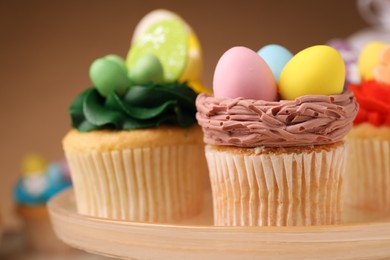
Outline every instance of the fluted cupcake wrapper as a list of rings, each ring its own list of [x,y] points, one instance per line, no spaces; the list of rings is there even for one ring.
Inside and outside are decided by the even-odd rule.
[[[296,153],[271,153],[249,154],[220,150],[207,146],[206,151],[212,189],[214,208],[214,223],[218,226],[291,226],[336,224],[340,222],[341,214],[342,179],[345,168],[344,166],[345,148],[344,144],[319,151]]]
[[[348,159],[346,177],[346,195],[347,203],[360,208],[382,211],[390,211],[390,141],[381,139],[372,138],[348,138]]]
[[[77,207],[79,213],[87,215],[108,218],[150,222],[173,222],[193,216],[199,213],[201,209],[204,176],[196,166],[202,164],[203,148],[199,145],[178,145],[176,146],[165,146],[127,149],[102,152],[66,153],[67,158],[71,171]]]

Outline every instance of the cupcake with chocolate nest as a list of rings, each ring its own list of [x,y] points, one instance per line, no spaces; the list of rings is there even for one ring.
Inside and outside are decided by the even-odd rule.
[[[343,60],[337,51],[327,46],[313,46],[302,51],[291,58],[271,63],[248,48],[236,47],[229,50],[219,59],[214,76],[214,97],[202,94],[197,97],[197,119],[203,130],[214,204],[214,224],[220,226],[290,226],[338,224],[341,220],[342,187],[345,161],[345,145],[343,138],[350,129],[358,108],[352,92],[343,90],[345,71]],[[275,60],[284,55],[278,55],[280,48],[268,48]]]
[[[390,45],[380,42],[371,42],[364,47],[359,58],[359,70],[362,83],[348,86],[353,91],[360,106],[359,111],[351,131],[347,136],[349,146],[348,153],[347,176],[346,194],[348,203],[359,208],[386,212],[390,211]]]
[[[165,10],[158,10],[149,14],[139,23],[126,61],[115,55],[108,55],[93,62],[90,68],[90,78],[94,85],[76,98],[70,108],[73,129],[66,136],[62,143],[70,166],[78,212],[85,215],[124,220],[152,222],[174,222],[197,215],[202,210],[203,182],[206,171],[201,129],[196,124],[195,115],[196,111],[195,102],[197,91],[205,90],[199,82],[201,66],[200,45],[191,28],[177,15]]]

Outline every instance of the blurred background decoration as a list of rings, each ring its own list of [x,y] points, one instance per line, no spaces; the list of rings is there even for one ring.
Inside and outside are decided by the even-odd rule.
[[[48,200],[57,193],[71,186],[71,180],[68,166],[65,159],[59,162],[52,162],[48,164],[44,158],[40,155],[34,154],[29,154],[23,159],[22,166],[22,175],[20,179],[17,183],[14,192],[16,203],[21,207],[30,208],[45,205]]]
[[[23,157],[21,164],[19,178],[14,187],[14,194],[15,210],[13,211],[20,220],[20,226],[17,230],[13,230],[12,234],[6,234],[4,241],[3,248],[0,248],[0,258],[8,258],[21,257],[16,253],[21,251],[25,254],[29,255],[33,254],[37,255],[42,254],[61,254],[61,255],[73,253],[75,250],[65,244],[56,237],[50,223],[49,216],[46,204],[49,199],[58,193],[72,186],[69,168],[65,160],[48,162],[41,154],[29,154]],[[10,243],[15,245],[14,251],[10,249]]]
[[[364,20],[370,25],[365,28],[351,34],[348,38],[348,40],[354,48],[360,51],[367,43],[373,40],[388,42],[390,42],[390,0],[357,0],[357,5],[359,12]]]
[[[37,151],[45,156],[48,161],[63,157],[61,139],[71,126],[67,110],[73,98],[80,92],[91,85],[88,75],[89,66],[94,59],[109,53],[115,53],[124,57],[128,51],[134,27],[145,14],[156,8],[164,8],[180,14],[192,27],[200,40],[203,50],[204,65],[203,80],[210,89],[214,70],[219,57],[230,47],[240,45],[256,50],[265,45],[273,43],[281,44],[295,53],[309,46],[326,43],[335,38],[342,43],[341,49],[347,46],[344,56],[352,59],[351,64],[355,63],[354,56],[364,44],[372,39],[390,41],[390,0],[334,0],[322,1],[300,0],[293,1],[273,0],[249,1],[182,1],[178,0],[162,1],[145,0],[141,1],[118,0],[114,1],[102,0],[60,0],[56,1],[42,0],[29,1],[17,0],[0,0],[0,61],[1,95],[0,110],[1,126],[0,213],[1,226],[7,230],[19,229],[20,224],[14,210],[13,188],[20,175],[20,160],[28,152]],[[36,178],[32,190],[43,189],[45,181]]]
[[[327,42],[327,44],[337,49],[344,59],[346,67],[346,87],[349,83],[356,84],[360,83],[360,78],[358,68],[358,61],[359,55],[364,47],[370,42],[375,41],[381,43],[390,43],[390,0],[356,0],[357,9],[361,16],[369,25],[369,26],[359,30],[344,38],[334,38]]]

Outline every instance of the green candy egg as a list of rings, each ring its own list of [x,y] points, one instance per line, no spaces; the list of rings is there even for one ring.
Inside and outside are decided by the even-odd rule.
[[[162,83],[164,80],[164,74],[162,64],[156,56],[152,54],[144,54],[137,60],[129,70],[128,75],[132,83],[137,84],[144,84],[149,82]]]
[[[114,62],[120,66],[125,68],[126,70],[125,60],[121,57],[117,55],[113,54],[109,54],[109,55],[104,56],[104,58],[113,62]]]
[[[113,91],[121,95],[125,93],[129,87],[130,87],[131,83],[127,76],[127,71],[126,66],[124,60],[120,57],[116,55],[107,55],[107,56],[97,59],[91,64],[89,72],[90,78],[92,82],[98,91],[102,96],[106,97]]]

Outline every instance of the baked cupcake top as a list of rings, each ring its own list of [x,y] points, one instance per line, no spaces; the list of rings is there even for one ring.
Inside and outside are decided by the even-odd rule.
[[[196,102],[198,112],[197,119],[203,130],[205,143],[216,145],[226,145],[242,147],[288,147],[329,144],[341,141],[350,129],[357,112],[358,106],[351,91],[343,91],[345,72],[343,60],[336,50],[328,46],[315,46],[305,49],[294,56],[282,46],[269,45],[261,49],[258,54],[245,47],[235,47],[229,50],[222,56],[217,65],[214,76],[214,97],[203,94],[199,95]]]
[[[349,85],[349,89],[353,91],[355,95],[360,107],[356,118],[353,124],[358,125],[364,123],[368,123],[373,126],[377,127],[384,126],[390,126],[390,46],[382,42],[370,42],[362,50],[359,57],[358,63],[361,80],[361,84],[353,84]]]
[[[45,204],[50,198],[59,192],[71,186],[70,173],[65,160],[58,162],[47,163],[45,159],[42,156],[34,154],[30,154],[24,158],[22,166],[22,175],[15,187],[14,194],[16,201],[19,205],[25,205],[32,206]]]
[[[179,16],[166,10],[156,10],[145,16],[140,22],[136,28],[126,60],[116,55],[108,55],[96,60],[91,64],[89,73],[93,86],[77,96],[70,107],[72,126],[82,132],[104,129],[111,130],[126,130],[157,127],[161,125],[173,125],[185,128],[196,124],[195,115],[196,111],[195,100],[198,93],[207,92],[200,81],[202,66],[202,60],[200,44],[195,34],[189,25]]]

